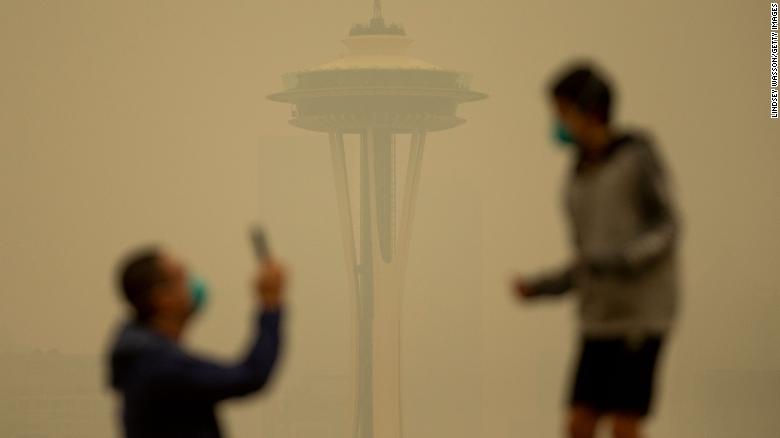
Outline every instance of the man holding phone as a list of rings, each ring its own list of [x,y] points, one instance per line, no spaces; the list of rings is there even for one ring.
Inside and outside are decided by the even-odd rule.
[[[272,375],[282,342],[280,320],[282,316],[285,279],[284,268],[269,258],[261,260],[253,285],[258,305],[256,320],[257,330],[244,358],[235,364],[221,364],[187,353],[179,343],[193,316],[203,307],[207,294],[206,284],[190,273],[181,261],[167,251],[149,247],[135,252],[123,263],[119,273],[120,289],[133,311],[132,319],[123,326],[115,338],[110,353],[111,386],[123,396],[122,422],[125,438],[210,438],[222,436],[214,408],[217,403],[226,399],[245,396],[261,389]]]

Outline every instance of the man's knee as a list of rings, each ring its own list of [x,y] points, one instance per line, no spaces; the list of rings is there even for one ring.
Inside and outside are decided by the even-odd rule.
[[[614,417],[613,426],[613,434],[614,438],[640,438],[640,426],[641,418],[637,416],[618,415]]]
[[[592,409],[585,407],[574,407],[570,412],[568,423],[568,433],[570,438],[594,438],[596,427],[599,415]]]

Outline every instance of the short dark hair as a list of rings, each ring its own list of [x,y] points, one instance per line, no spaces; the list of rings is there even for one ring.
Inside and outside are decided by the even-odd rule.
[[[134,251],[127,256],[122,263],[119,273],[119,286],[125,298],[135,311],[137,319],[144,321],[151,317],[153,311],[149,299],[152,289],[162,281],[162,274],[159,268],[160,250],[156,247],[146,247]]]
[[[552,84],[550,88],[552,96],[572,103],[582,112],[598,118],[605,123],[610,122],[612,98],[611,86],[606,79],[594,71],[594,68],[587,64],[578,64],[566,69]]]

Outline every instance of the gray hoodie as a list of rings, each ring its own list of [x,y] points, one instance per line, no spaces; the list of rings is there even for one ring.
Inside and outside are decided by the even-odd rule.
[[[595,163],[587,163],[579,157],[566,186],[566,205],[574,251],[574,261],[563,268],[542,273],[528,283],[533,295],[558,295],[573,291],[578,295],[580,330],[587,337],[619,337],[663,334],[669,330],[675,317],[678,292],[678,266],[676,252],[679,229],[664,170],[650,140],[644,135],[634,133],[617,136],[610,144],[604,157]]]

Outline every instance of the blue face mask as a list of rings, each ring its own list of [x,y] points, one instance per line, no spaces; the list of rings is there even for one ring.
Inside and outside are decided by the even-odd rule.
[[[560,146],[565,147],[573,146],[576,142],[573,136],[567,127],[558,119],[556,119],[553,129],[552,135],[554,139]]]
[[[208,294],[208,287],[204,280],[196,276],[190,276],[189,281],[189,290],[193,307],[193,313],[198,313],[203,310],[207,302]]]

